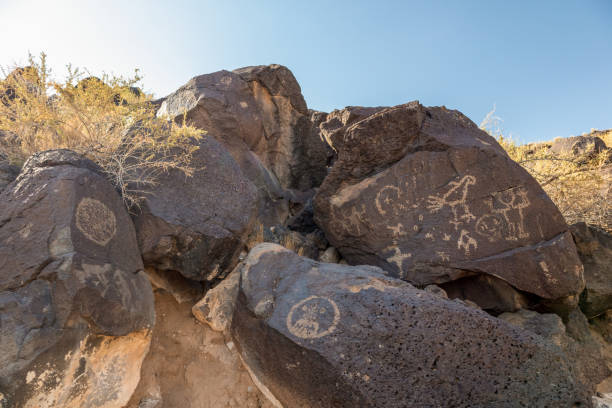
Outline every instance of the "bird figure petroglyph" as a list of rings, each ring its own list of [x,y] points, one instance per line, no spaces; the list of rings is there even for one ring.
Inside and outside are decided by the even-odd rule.
[[[427,202],[427,207],[433,214],[439,211],[445,206],[449,206],[454,218],[449,222],[454,225],[456,231],[463,222],[469,222],[476,219],[466,204],[469,186],[476,184],[476,178],[470,175],[466,175],[461,180],[448,183],[449,189],[444,194],[435,196],[433,195],[429,196]]]

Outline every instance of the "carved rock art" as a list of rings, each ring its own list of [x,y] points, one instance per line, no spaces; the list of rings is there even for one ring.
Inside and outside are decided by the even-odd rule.
[[[498,143],[459,112],[437,107],[428,108],[414,102],[382,110],[346,128],[338,152],[338,158],[313,200],[315,222],[323,229],[328,240],[350,264],[372,264],[385,269],[391,274],[417,285],[440,284],[464,277],[474,272],[485,273],[499,277],[517,288],[550,299],[576,295],[582,288],[582,278],[572,272],[580,262],[573,246],[565,237],[568,228],[559,211],[534,179],[512,160]],[[549,265],[550,274],[565,285],[551,287],[553,280],[547,277],[537,263],[544,258]],[[344,221],[351,215],[353,222]]]
[[[439,212],[442,208],[446,206],[450,207],[453,217],[451,221],[457,231],[459,226],[465,222],[470,222],[476,218],[471,212],[467,204],[467,197],[469,187],[476,184],[476,177],[467,174],[458,181],[453,181],[448,184],[448,189],[443,195],[430,195],[428,199],[427,208],[433,213]]]
[[[243,265],[239,291],[232,321],[231,335],[245,363],[279,404],[288,407],[439,407],[452,405],[476,407],[509,406],[542,407],[546,406],[585,405],[590,397],[560,350],[537,336],[529,334],[481,311],[415,288],[403,281],[386,276],[380,268],[319,263],[272,244],[261,244],[252,249]],[[254,309],[259,302],[274,293],[276,307],[268,314],[258,316]]]
[[[304,339],[313,339],[322,337],[331,334],[335,329],[340,319],[340,312],[336,303],[332,300],[328,298],[316,296],[310,296],[294,305],[287,316],[287,327],[290,332],[297,337]]]
[[[98,200],[91,198],[83,198],[77,206],[76,213],[76,226],[88,239],[102,246],[106,246],[116,234],[116,218],[114,213],[103,203]]]

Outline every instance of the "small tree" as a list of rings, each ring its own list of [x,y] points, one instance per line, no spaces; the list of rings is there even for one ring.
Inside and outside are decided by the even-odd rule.
[[[44,150],[64,148],[73,150],[89,158],[102,167],[110,180],[120,192],[127,206],[137,205],[147,188],[155,184],[160,173],[173,169],[181,171],[187,176],[191,176],[194,170],[191,164],[192,155],[197,148],[196,141],[202,137],[203,132],[187,124],[184,117],[180,125],[165,118],[155,117],[156,108],[150,98],[138,86],[142,79],[138,72],[127,78],[104,74],[99,78],[87,75],[85,71],[68,67],[68,75],[64,81],[58,82],[51,79],[51,73],[46,62],[46,56],[43,52],[38,60],[29,55],[29,67],[13,69],[10,73],[3,69],[6,78],[0,82],[0,153],[13,164],[21,165],[30,155]]]

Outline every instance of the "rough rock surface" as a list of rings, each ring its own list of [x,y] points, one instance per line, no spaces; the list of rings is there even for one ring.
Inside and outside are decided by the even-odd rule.
[[[560,317],[554,314],[540,314],[536,312],[527,310],[521,310],[515,313],[502,313],[499,318],[517,326],[541,336],[563,351],[573,366],[580,381],[588,386],[591,394],[595,394],[597,385],[611,374],[603,357],[601,347],[591,335],[586,318],[577,310],[571,314],[566,327]]]
[[[451,299],[471,300],[484,310],[495,315],[505,312],[513,312],[530,305],[529,299],[523,294],[516,290],[506,282],[491,275],[479,274],[481,275],[466,277],[440,285]]]
[[[139,379],[140,366],[150,344],[150,330],[154,322],[153,296],[151,286],[144,274],[133,225],[118,194],[106,179],[99,174],[95,164],[69,151],[59,150],[36,154],[27,161],[19,177],[0,194],[0,392],[6,406],[41,407],[121,406],[127,402]]]
[[[273,408],[258,390],[252,381],[247,370],[243,366],[232,342],[224,339],[223,335],[212,330],[206,325],[198,322],[191,313],[190,305],[186,303],[178,304],[170,294],[160,290],[155,292],[155,307],[157,318],[150,350],[143,364],[141,380],[126,408]]]
[[[323,116],[318,112],[313,112],[312,117],[313,123],[317,123],[320,130],[321,136],[327,143],[330,146],[337,152],[341,149],[344,143],[344,133],[342,132],[346,127],[382,110],[386,107],[371,107],[349,106],[339,110],[335,110]]]
[[[406,282],[385,276],[379,268],[368,266],[354,267],[321,263],[305,258],[274,244],[261,244],[252,250],[242,266],[240,290],[232,322],[231,332],[244,360],[259,381],[285,407],[349,407],[468,406],[472,407],[573,406],[591,404],[588,390],[575,378],[562,353],[537,336],[512,326],[483,312],[414,288]]]
[[[192,166],[198,169],[191,178],[176,170],[172,170],[160,176],[156,184],[146,196],[141,206],[141,212],[134,218],[140,247],[145,264],[160,270],[178,271],[187,278],[194,280],[213,280],[233,267],[242,248],[256,209],[256,190],[252,183],[245,177],[236,162],[221,144],[211,137],[205,136],[199,143],[199,149],[194,152]]]
[[[596,136],[588,135],[584,135],[580,136],[577,136],[555,139],[552,143],[550,150],[553,153],[563,155],[586,156],[596,154],[607,149],[607,147],[603,140]]]
[[[319,185],[327,173],[329,149],[312,127],[308,111],[299,86],[292,73],[285,67],[277,65],[240,68],[235,71],[221,71],[196,77],[165,99],[158,112],[159,116],[167,115],[180,121],[186,110],[188,121],[207,132],[225,145],[239,164],[245,174],[256,186],[259,192],[260,202],[259,212],[262,219],[271,224],[282,222],[288,216],[288,202],[292,199],[286,189],[296,189],[305,191]]]
[[[208,291],[202,299],[192,307],[192,313],[200,322],[208,324],[214,330],[220,332],[228,332],[231,324],[236,298],[238,293],[240,276],[240,267],[238,267],[216,286]]]
[[[585,289],[581,296],[580,303],[580,307],[588,318],[591,318],[604,313],[608,310],[612,308],[612,235],[609,234],[602,230],[584,223],[577,223],[570,227],[581,260],[584,266],[584,274],[586,285]]]
[[[16,178],[19,172],[19,167],[13,166],[6,162],[2,161],[2,157],[0,157],[0,192],[9,184]]]
[[[337,136],[343,140],[336,162],[314,198],[315,220],[329,240],[349,263],[377,265],[398,277],[420,286],[451,281],[478,272],[498,277],[518,289],[551,300],[579,294],[584,285],[582,266],[567,226],[559,211],[532,177],[509,157],[496,141],[459,112],[440,107],[427,108],[415,102],[382,110],[340,130]]]

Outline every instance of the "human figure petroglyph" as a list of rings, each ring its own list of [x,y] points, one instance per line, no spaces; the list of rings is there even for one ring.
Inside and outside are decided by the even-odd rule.
[[[313,339],[322,337],[331,334],[335,329],[340,319],[340,312],[336,303],[332,300],[328,298],[316,296],[310,296],[292,306],[287,316],[286,321],[287,328],[294,336],[304,339]]]
[[[398,247],[395,241],[394,244],[384,249],[385,252],[390,251],[393,253],[385,259],[396,266],[401,273],[402,269],[404,260],[412,258],[412,253],[403,253]]]
[[[505,239],[510,240],[515,240],[527,238],[531,235],[526,231],[524,223],[524,209],[529,207],[530,202],[527,196],[527,192],[524,188],[520,187],[494,193],[492,195],[493,199],[489,203],[492,212],[501,216],[505,222],[506,226],[506,230]]]
[[[75,217],[76,217],[76,225],[79,230],[85,237],[101,246],[105,246],[116,235],[116,221],[115,214],[103,203],[98,200],[91,198],[83,198],[77,206]]]
[[[391,230],[392,236],[395,238],[407,235],[407,233],[403,224],[399,223],[394,226],[387,226],[386,228],[390,230]]]
[[[433,213],[439,212],[445,206],[449,206],[454,218],[449,222],[454,225],[456,231],[463,222],[470,222],[476,218],[471,212],[467,205],[467,198],[469,186],[476,184],[476,178],[470,175],[466,175],[458,181],[448,183],[449,189],[443,195],[430,195],[427,200],[427,208]]]
[[[457,245],[458,249],[463,249],[466,255],[470,255],[472,249],[470,248],[477,249],[478,243],[474,238],[469,235],[469,231],[462,229],[458,240]]]

